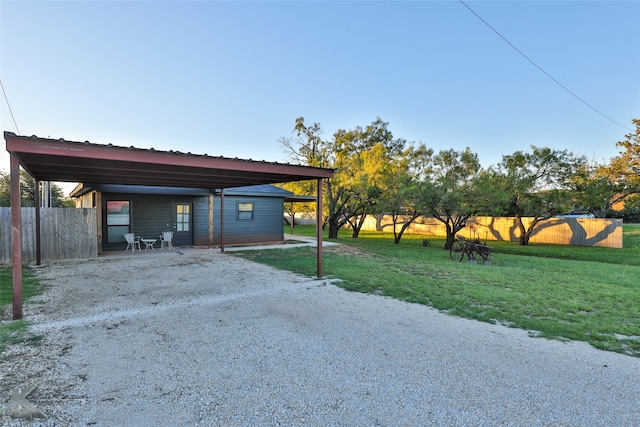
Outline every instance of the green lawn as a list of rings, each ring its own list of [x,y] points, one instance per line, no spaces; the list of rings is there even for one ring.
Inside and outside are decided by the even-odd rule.
[[[17,321],[3,321],[0,325],[0,356],[4,351],[7,344],[25,342],[32,344],[38,344],[42,337],[38,335],[30,335],[28,332],[28,326],[27,322],[23,320]],[[4,266],[0,268],[0,307],[3,311],[6,306],[11,304],[13,296],[12,289],[12,276],[11,269]],[[23,300],[27,300],[33,296],[41,293],[42,288],[32,271],[26,265],[23,269]]]
[[[362,233],[360,238],[353,240],[348,232],[341,233],[339,241],[343,245],[324,248],[324,276],[342,279],[337,285],[349,290],[389,296],[406,301],[425,304],[458,316],[503,324],[527,330],[533,335],[550,338],[586,341],[598,348],[640,357],[640,284],[640,225],[624,225],[624,249],[593,248],[535,244],[523,247],[515,243],[489,242],[494,249],[490,267],[450,261],[448,252],[443,250],[444,239],[430,238],[428,247],[421,246],[424,236],[404,235],[400,245],[394,245],[392,234]],[[265,250],[232,253],[238,256],[311,276],[315,274],[315,248],[297,248],[284,251]],[[313,235],[313,227],[300,226],[294,230],[299,234]]]

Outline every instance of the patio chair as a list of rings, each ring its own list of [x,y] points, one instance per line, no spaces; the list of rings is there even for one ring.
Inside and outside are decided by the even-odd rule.
[[[169,231],[167,232],[162,232],[159,236],[161,245],[160,250],[161,250],[166,247],[169,249],[173,249],[172,242],[173,234],[174,233]]]
[[[126,251],[130,248],[132,249],[132,253],[135,252],[136,246],[139,251],[141,251],[140,242],[140,238],[139,236],[135,236],[134,233],[124,233],[123,236],[127,242],[127,246],[125,250]]]

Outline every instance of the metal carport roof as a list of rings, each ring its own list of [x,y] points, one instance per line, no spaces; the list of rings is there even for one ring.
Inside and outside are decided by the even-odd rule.
[[[178,151],[163,151],[98,144],[87,142],[76,142],[59,139],[19,136],[9,132],[4,132],[7,151],[16,156],[23,168],[39,181],[84,182],[202,188],[228,188],[260,184],[270,184],[333,177],[334,170],[306,166],[231,158],[185,153]]]
[[[20,165],[37,181],[82,182],[191,188],[222,189],[262,184],[269,184],[316,179],[320,185],[321,179],[334,177],[334,170],[297,165],[193,154],[176,151],[163,151],[90,143],[47,138],[21,136],[5,131],[6,149],[10,154],[12,237],[13,319],[22,319],[22,273],[19,174]],[[317,266],[318,276],[322,276],[321,257],[322,239],[320,214],[317,218],[318,261]],[[318,211],[321,212],[321,191],[322,186],[318,185]]]

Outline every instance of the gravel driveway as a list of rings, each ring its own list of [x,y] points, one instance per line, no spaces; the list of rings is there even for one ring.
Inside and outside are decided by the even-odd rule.
[[[377,296],[347,292],[326,281],[302,277],[214,251],[193,250],[106,257],[92,260],[49,263],[36,270],[50,288],[34,302],[25,305],[25,316],[44,337],[41,347],[13,346],[10,360],[1,364],[2,425],[57,426],[385,426],[457,425],[496,426],[640,426],[640,359],[594,349],[587,344],[530,338],[525,331],[456,318],[426,307]],[[13,420],[7,416],[10,389],[28,383],[40,385],[29,399],[48,417],[40,421]]]

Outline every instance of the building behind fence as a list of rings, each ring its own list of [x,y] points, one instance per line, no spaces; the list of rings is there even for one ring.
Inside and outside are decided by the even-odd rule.
[[[41,228],[41,257],[42,261],[49,260],[97,257],[97,243],[96,210],[91,208],[40,208]],[[22,246],[22,260],[26,263],[36,261],[36,231],[35,208],[21,208]],[[11,209],[6,207],[0,207],[0,263],[11,263]]]

